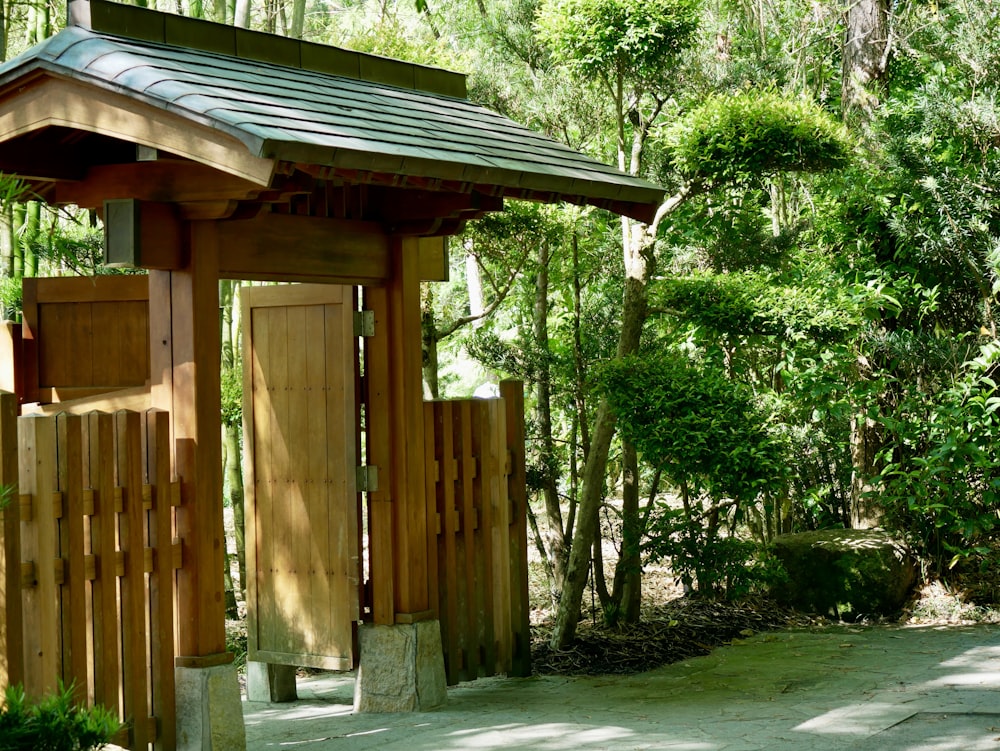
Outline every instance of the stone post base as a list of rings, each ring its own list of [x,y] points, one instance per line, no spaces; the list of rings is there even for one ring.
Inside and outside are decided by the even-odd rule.
[[[360,662],[355,687],[354,712],[406,712],[431,710],[443,706],[447,699],[442,645],[439,621],[429,620],[411,624],[381,625],[363,625],[359,631]]]
[[[177,747],[178,751],[246,751],[245,730],[237,671],[235,665],[231,663],[202,667],[175,667]]]
[[[247,697],[248,701],[274,703],[297,701],[296,668],[292,666],[266,663],[253,661],[247,661]]]

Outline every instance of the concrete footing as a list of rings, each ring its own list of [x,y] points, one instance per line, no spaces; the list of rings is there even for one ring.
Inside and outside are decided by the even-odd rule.
[[[439,620],[430,620],[409,624],[383,625],[364,625],[359,629],[360,660],[355,687],[354,712],[407,712],[431,710],[443,706],[447,699],[446,681]]]
[[[245,731],[241,697],[236,667],[231,663],[204,667],[175,667],[177,747],[178,751],[242,751],[246,749]]]
[[[296,667],[292,666],[251,661],[247,663],[246,684],[248,701],[275,703],[291,702],[297,700],[296,679]]]

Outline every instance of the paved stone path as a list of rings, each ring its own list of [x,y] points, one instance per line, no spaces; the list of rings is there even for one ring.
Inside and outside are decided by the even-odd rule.
[[[672,751],[859,751],[1000,751],[1000,626],[935,628],[850,628],[761,634],[714,651],[711,655],[626,677],[487,679],[451,688],[447,708],[426,714],[352,715],[353,682],[349,676],[320,676],[298,680],[300,701],[292,704],[244,703],[249,750],[353,751],[357,750],[416,751],[535,749],[542,751],[574,751],[660,749]]]

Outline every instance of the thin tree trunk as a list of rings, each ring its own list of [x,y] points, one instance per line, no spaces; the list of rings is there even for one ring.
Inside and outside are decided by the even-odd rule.
[[[233,19],[233,25],[242,28],[249,28],[250,24],[251,0],[235,0],[235,7]]]
[[[477,318],[472,325],[477,328],[483,324],[482,314],[485,308],[481,273],[475,254],[469,252],[466,256],[466,281],[469,298],[470,316]]]
[[[551,373],[548,358],[549,344],[548,325],[549,303],[548,299],[549,285],[549,244],[542,240],[537,246],[537,270],[533,316],[533,333],[535,350],[541,355],[536,383],[536,404],[535,409],[539,438],[539,459],[543,469],[541,490],[546,513],[546,545],[550,557],[554,579],[552,583],[553,591],[561,591],[567,556],[566,542],[557,484],[558,476],[555,465],[555,453],[551,409]]]
[[[289,33],[290,38],[302,39],[304,31],[306,6],[306,0],[293,0],[292,11],[292,18]]]
[[[640,515],[639,496],[638,458],[635,445],[623,441],[623,493],[621,550],[615,572],[612,600],[618,617],[622,622],[633,624],[639,621],[641,599],[641,567],[640,546],[644,523]]]

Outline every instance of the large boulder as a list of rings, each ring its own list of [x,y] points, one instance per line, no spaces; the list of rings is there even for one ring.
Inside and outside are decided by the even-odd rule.
[[[917,581],[917,563],[904,547],[884,532],[876,530],[824,530],[819,531],[777,536],[772,543],[773,554],[780,560],[788,574],[788,580],[772,586],[771,594],[780,603],[805,611],[850,620],[872,616],[897,616]]]

